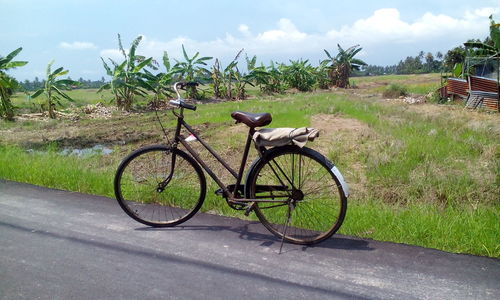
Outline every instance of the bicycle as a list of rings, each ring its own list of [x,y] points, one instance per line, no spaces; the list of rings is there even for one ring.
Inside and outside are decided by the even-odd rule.
[[[323,241],[333,235],[340,227],[345,217],[347,206],[348,188],[339,170],[321,154],[309,148],[292,145],[273,147],[256,146],[258,155],[249,168],[244,183],[243,176],[256,127],[264,127],[273,121],[270,113],[255,114],[237,111],[230,114],[236,122],[248,125],[248,133],[239,170],[235,171],[196,133],[184,119],[184,109],[196,110],[197,106],[187,103],[181,96],[178,89],[195,86],[198,84],[178,82],[173,86],[178,98],[169,102],[176,107],[172,111],[177,120],[174,138],[165,145],[152,145],[141,148],[129,154],[119,165],[114,181],[115,196],[122,209],[133,219],[148,226],[159,227],[166,227],[179,225],[194,216],[202,205],[206,195],[206,179],[203,170],[221,187],[215,192],[224,198],[231,208],[244,211],[247,216],[253,211],[262,224],[272,233],[281,239],[281,247],[285,241],[297,244],[310,245]],[[235,184],[225,185],[206,164],[181,133],[184,128],[235,178]],[[168,137],[158,116],[158,119],[168,141]],[[187,152],[178,148],[182,145]]]

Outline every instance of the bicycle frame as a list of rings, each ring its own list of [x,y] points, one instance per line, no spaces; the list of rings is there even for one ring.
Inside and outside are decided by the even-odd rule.
[[[222,190],[224,195],[230,202],[237,203],[260,202],[273,202],[282,203],[286,202],[285,200],[263,199],[247,199],[239,195],[239,190],[242,186],[241,182],[247,161],[250,148],[252,141],[252,137],[255,131],[253,128],[249,128],[245,146],[238,173],[230,167],[224,159],[214,150],[184,121],[183,108],[180,108],[180,113],[173,112],[177,118],[177,122],[174,140],[174,147],[181,143],[184,147],[219,186]],[[208,152],[236,179],[233,191],[230,190],[217,176],[203,160],[199,155],[189,144],[181,133],[182,128],[186,129],[189,133],[193,135]],[[257,149],[262,153],[266,150],[264,149]]]

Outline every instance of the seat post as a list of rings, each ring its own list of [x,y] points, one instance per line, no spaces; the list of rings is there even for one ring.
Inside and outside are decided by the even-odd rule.
[[[237,192],[238,194],[240,184],[243,176],[244,169],[246,164],[253,135],[255,133],[255,129],[253,128],[249,128],[245,147],[240,167],[238,174],[237,180],[235,186],[234,192],[233,193],[236,199],[238,197]]]

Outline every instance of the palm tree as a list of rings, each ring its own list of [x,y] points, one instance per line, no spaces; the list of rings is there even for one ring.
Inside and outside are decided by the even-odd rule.
[[[15,79],[9,76],[5,72],[6,70],[26,65],[29,62],[25,61],[12,61],[12,59],[22,50],[22,46],[10,53],[4,57],[0,56],[0,117],[3,117],[8,120],[13,120],[14,114],[14,108],[10,100],[10,98],[19,85]]]
[[[332,63],[329,67],[329,75],[332,85],[342,88],[346,88],[349,87],[349,78],[351,74],[352,70],[360,70],[360,66],[368,65],[363,61],[353,57],[363,49],[357,45],[351,47],[345,50],[338,44],[339,53],[333,58],[326,49],[324,50],[328,58],[325,62]]]
[[[109,60],[113,66],[113,70],[101,57],[107,75],[112,77],[111,82],[103,85],[98,92],[104,89],[110,89],[114,95],[118,108],[130,111],[133,101],[135,95],[147,95],[146,89],[149,88],[143,79],[142,69],[148,66],[152,67],[152,57],[146,59],[145,57],[136,54],[136,50],[142,39],[142,36],[137,37],[132,43],[128,52],[125,51],[122,45],[120,34],[118,34],[119,49],[124,57],[124,61],[119,64],[110,58]]]

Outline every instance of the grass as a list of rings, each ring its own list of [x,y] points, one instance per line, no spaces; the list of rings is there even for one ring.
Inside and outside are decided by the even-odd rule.
[[[498,116],[468,112],[458,108],[429,105],[412,106],[401,104],[396,105],[359,99],[351,96],[328,93],[301,93],[236,102],[200,105],[196,112],[186,111],[186,119],[219,151],[232,162],[237,164],[244,141],[245,129],[238,130],[229,117],[230,111],[239,110],[258,112],[269,111],[273,113],[273,127],[288,127],[311,126],[315,115],[320,114],[342,120],[355,120],[362,126],[355,130],[331,128],[332,133],[326,132],[310,146],[324,154],[339,167],[351,188],[346,220],[339,233],[376,239],[430,247],[452,252],[500,257],[499,222],[500,151],[498,145]],[[113,197],[111,180],[120,159],[131,149],[150,142],[151,131],[159,132],[152,114],[138,114],[107,120],[81,120],[76,124],[59,121],[47,122],[27,121],[15,123],[0,123],[0,130],[14,131],[18,135],[26,131],[39,132],[68,130],[71,126],[79,127],[79,131],[101,136],[106,139],[105,130],[113,129],[109,136],[115,137],[117,132],[135,130],[137,135],[148,137],[123,146],[115,146],[115,152],[108,156],[70,157],[57,155],[56,146],[45,153],[28,153],[5,135],[0,137],[0,178],[33,183],[40,185]],[[233,210],[212,192],[217,188],[208,177],[207,197],[201,211],[243,217]],[[409,76],[404,81],[396,77],[376,78],[375,82],[392,80],[406,86],[421,79]],[[169,116],[165,123],[169,127],[173,126],[174,119]]]
[[[61,156],[54,147],[49,147],[46,152],[36,152],[30,153],[15,146],[6,146],[0,144],[0,178],[29,183],[37,185],[60,189],[113,197],[112,184],[114,173],[115,161],[107,161],[106,157],[96,155],[82,158],[73,156]]]
[[[434,73],[429,74],[413,75],[394,75],[372,76],[355,77],[351,78],[351,82],[354,82],[360,88],[372,93],[383,93],[388,85],[398,85],[403,87],[411,94],[426,95],[440,87],[440,74]]]
[[[407,96],[408,94],[408,90],[406,87],[399,84],[392,84],[394,83],[387,85],[382,94],[384,98],[397,98],[401,96]]]

